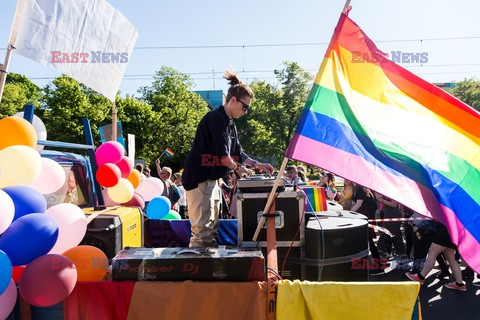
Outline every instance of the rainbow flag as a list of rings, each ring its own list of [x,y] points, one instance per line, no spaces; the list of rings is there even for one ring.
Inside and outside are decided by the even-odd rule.
[[[298,185],[304,191],[306,196],[305,199],[305,212],[315,212],[326,211],[327,207],[325,189],[322,187],[314,187]]]
[[[295,133],[286,152],[286,157],[324,168],[350,180],[383,193],[425,216],[431,217],[445,224],[465,261],[476,271],[480,273],[480,189],[478,185],[480,178],[480,113],[459,100],[387,59],[374,43],[346,14],[342,14],[313,85]]]
[[[166,156],[171,157],[176,153],[171,149],[170,148],[166,148],[164,152],[163,152]]]

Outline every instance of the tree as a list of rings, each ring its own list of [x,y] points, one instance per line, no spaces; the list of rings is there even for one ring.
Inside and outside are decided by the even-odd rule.
[[[53,80],[52,85],[47,85],[44,89],[45,94],[42,100],[45,110],[44,122],[47,128],[48,138],[50,140],[78,143],[84,143],[85,141],[82,122],[82,118],[87,117],[90,121],[92,132],[97,132],[99,124],[107,122],[106,119],[111,119],[111,102],[106,98],[80,84],[75,80],[66,76],[62,76]],[[95,145],[99,145],[100,141],[98,135],[94,134]]]
[[[43,94],[40,87],[37,86],[24,76],[16,73],[8,73],[3,95],[0,105],[0,117],[2,118],[7,116],[11,116],[20,111],[23,111],[25,104],[32,103],[38,107]],[[42,114],[40,110],[38,114]]]
[[[311,85],[312,75],[302,69],[297,63],[285,61],[283,70],[275,70],[275,74],[277,78],[277,84],[270,84],[262,80],[258,80],[251,83],[251,87],[255,94],[255,98],[252,103],[252,107],[247,116],[241,118],[236,122],[243,147],[247,153],[260,157],[277,159],[281,162],[286,149],[292,137],[309,92]]]
[[[168,147],[175,151],[175,156],[171,159],[163,157],[163,163],[172,166],[175,170],[181,168],[186,157],[191,147],[197,126],[200,120],[209,110],[207,104],[199,95],[192,91],[193,83],[188,75],[180,73],[172,68],[163,67],[155,74],[153,83],[149,86],[140,88],[138,92],[142,94],[141,100],[151,105],[153,110],[158,116],[159,120],[158,127],[154,129],[158,132],[158,140],[154,142],[156,145],[149,146],[154,150],[158,150],[157,158]]]
[[[480,81],[478,81],[473,78],[467,79],[458,83],[456,87],[453,87],[452,94],[462,101],[471,106],[476,110],[480,111]]]

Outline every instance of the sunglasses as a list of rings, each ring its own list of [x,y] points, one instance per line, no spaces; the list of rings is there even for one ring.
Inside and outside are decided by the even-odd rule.
[[[236,100],[239,101],[242,105],[243,106],[242,109],[245,113],[246,112],[250,109],[251,106],[245,103],[239,99]]]

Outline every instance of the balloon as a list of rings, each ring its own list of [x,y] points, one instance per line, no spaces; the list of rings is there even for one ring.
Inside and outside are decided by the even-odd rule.
[[[15,210],[14,203],[10,196],[4,191],[0,189],[0,209],[1,207],[0,216],[0,234],[1,234],[9,227],[13,220],[15,214]]]
[[[104,164],[108,163],[112,163],[114,164],[120,161],[124,155],[125,151],[123,145],[116,141],[109,141],[104,143],[98,147],[95,153],[96,160],[99,167]]]
[[[13,145],[0,150],[0,188],[16,185],[29,185],[37,178],[41,171],[42,163],[39,153],[32,147],[21,145]]]
[[[108,194],[108,191],[105,187],[102,191],[103,201],[104,199],[104,205],[108,207],[117,206],[120,204],[112,200]]]
[[[128,178],[131,173],[133,170],[133,162],[129,157],[125,156],[123,156],[121,160],[115,164],[120,168],[121,172],[121,177],[124,178]]]
[[[48,194],[53,193],[60,189],[65,183],[66,179],[66,175],[64,170],[60,164],[51,159],[42,157],[41,159],[42,163],[41,170],[39,175],[29,186],[39,191],[43,194]]]
[[[38,153],[35,149],[37,142],[37,134],[32,124],[31,124],[26,120],[22,118],[16,117],[6,117],[0,121],[0,136],[2,137],[0,140],[0,150],[12,146],[16,145],[20,145],[27,146],[32,148]]]
[[[75,265],[77,269],[78,276],[77,281],[81,282],[86,281],[101,281],[105,276],[108,270],[109,266],[109,262],[105,253],[101,250],[93,246],[86,245],[83,245],[70,249],[62,254],[71,260]]]
[[[20,294],[25,301],[31,305],[39,307],[46,307],[54,305],[65,299],[74,289],[77,279],[77,272],[73,263],[67,258],[61,255],[49,254],[37,258],[30,263],[25,269],[20,279],[19,286],[19,290]]]
[[[181,218],[180,214],[176,211],[175,210],[171,210],[167,213],[168,214],[161,219],[164,220],[180,220]]]
[[[26,267],[26,265],[21,265],[23,266],[14,266],[12,269],[12,278],[15,282],[19,282],[20,278],[24,271]]]
[[[127,179],[121,178],[117,185],[107,189],[108,194],[111,199],[115,202],[119,203],[123,203],[128,202],[132,198],[134,193],[134,189],[131,183]]]
[[[135,169],[134,169],[127,178],[132,184],[134,188],[137,188],[139,184],[141,181],[141,175],[139,171]]]
[[[47,133],[45,125],[41,119],[37,116],[33,114],[33,119],[32,124],[37,134],[37,139],[40,140],[47,140]],[[41,145],[37,144],[36,149],[40,154],[43,149],[45,145]],[[23,118],[24,116],[24,112],[18,112],[13,116]]]
[[[161,196],[163,192],[164,188],[163,182],[159,179],[154,177],[152,177],[142,180],[136,189],[136,193],[137,193],[142,196],[145,201],[150,201],[155,197]]]
[[[117,165],[111,163],[107,163],[105,164],[100,166],[96,172],[96,176],[98,183],[102,186],[107,188],[115,186],[119,181],[121,177],[121,172]]]
[[[16,303],[17,297],[17,288],[15,283],[12,278],[6,290],[0,296],[0,319],[5,319],[9,316],[13,309]]]
[[[14,221],[21,217],[28,214],[35,213],[45,213],[47,208],[47,204],[45,199],[43,195],[38,191],[30,187],[24,186],[9,186],[2,189],[9,195],[13,202],[15,207]]]
[[[0,295],[6,290],[11,280],[12,276],[12,265],[9,258],[6,254],[6,253],[1,250],[0,251]]]
[[[21,217],[14,221],[4,233],[0,239],[0,250],[3,250],[9,257],[13,266],[28,264],[37,257],[44,255],[51,250],[58,238],[58,228],[54,219],[42,213],[33,213]]]
[[[143,197],[136,193],[135,192],[131,200],[123,204],[125,206],[130,206],[139,207],[143,210],[145,207],[145,202],[143,198]]]
[[[61,203],[63,204],[58,204],[48,209],[45,215],[52,217],[58,225],[58,238],[54,246],[49,253],[61,254],[69,249],[77,246],[82,240],[86,234],[87,226],[86,218],[84,212],[76,205],[68,203]]]
[[[169,199],[167,197],[163,196],[153,198],[147,205],[146,212],[147,216],[151,219],[157,220],[161,220],[164,217],[169,213],[171,207],[171,203]]]

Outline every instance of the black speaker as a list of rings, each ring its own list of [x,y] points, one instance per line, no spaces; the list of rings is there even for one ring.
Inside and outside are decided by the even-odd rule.
[[[284,280],[288,279],[289,280],[305,280],[305,267],[301,263],[305,255],[302,247],[292,247],[289,252],[289,247],[277,247],[278,272]],[[267,261],[267,252],[266,247],[262,247],[262,253]]]
[[[295,240],[303,243],[304,233],[304,223],[300,224],[301,219],[303,219],[304,201],[304,193],[300,191],[296,192],[280,192],[276,195],[275,202],[275,211],[278,215],[275,220],[277,246],[279,241],[281,246],[287,246],[294,238],[297,233]],[[268,193],[237,193],[237,200],[238,230],[238,242],[240,246],[245,241],[252,241],[256,229],[268,199]],[[266,227],[264,226],[260,232],[257,241],[266,241]]]
[[[112,259],[116,254],[122,250],[122,223],[119,216],[99,215],[88,224],[86,234],[80,245],[90,245],[98,248],[104,252],[108,259]]]
[[[364,259],[368,259],[368,221],[363,219],[331,217],[310,218],[305,231],[305,253],[308,264],[306,267],[306,279],[313,281],[368,281],[369,275],[368,262]]]

